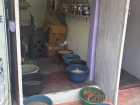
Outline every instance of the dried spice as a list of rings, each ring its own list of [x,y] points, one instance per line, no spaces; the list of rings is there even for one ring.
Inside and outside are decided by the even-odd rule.
[[[82,97],[87,101],[93,103],[98,103],[103,101],[105,97],[104,96],[100,91],[90,90],[92,89],[86,88],[88,89],[84,90],[83,94],[82,92]]]
[[[81,70],[79,70],[78,68],[74,70],[71,72],[80,73],[85,72]]]
[[[39,81],[25,81],[27,82],[23,82],[23,84],[35,84],[41,82]]]
[[[26,105],[48,105],[48,104],[41,102],[32,102],[28,104]]]
[[[31,61],[26,61],[28,62],[23,62],[23,65],[31,64],[35,65],[33,64],[37,64],[35,62]]]

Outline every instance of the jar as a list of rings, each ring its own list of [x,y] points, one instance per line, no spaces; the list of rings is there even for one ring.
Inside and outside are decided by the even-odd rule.
[[[82,7],[78,6],[78,10],[81,10],[81,8]]]
[[[74,4],[73,9],[77,9],[77,6],[75,5]]]
[[[90,11],[84,11],[85,16],[86,15],[89,15],[90,13]]]
[[[88,7],[86,6],[85,5],[84,10],[88,10]]]
[[[83,10],[78,10],[78,15],[83,15]]]

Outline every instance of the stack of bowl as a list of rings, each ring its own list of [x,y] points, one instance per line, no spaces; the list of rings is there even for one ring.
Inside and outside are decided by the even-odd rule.
[[[66,54],[62,56],[63,59],[65,64],[69,67],[67,67],[68,74],[69,72],[69,77],[70,81],[72,81],[74,83],[80,83],[84,82],[87,77],[87,75],[89,71],[89,69],[86,65],[86,61],[80,60],[80,56],[75,54]],[[74,72],[72,71],[77,69],[77,70],[81,70],[83,72]]]
[[[34,62],[30,64],[26,63],[28,62],[27,60],[23,66],[22,64],[22,76],[23,90],[23,94],[27,96],[36,95],[40,93],[43,87],[43,84],[45,80],[45,76],[41,74],[37,73],[39,71],[39,67],[35,65],[38,63],[34,61]]]

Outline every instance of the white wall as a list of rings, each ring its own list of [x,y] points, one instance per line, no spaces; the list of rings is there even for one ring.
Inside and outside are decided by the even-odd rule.
[[[87,57],[88,43],[89,29],[90,17],[87,17],[87,21],[85,17],[78,16],[70,14],[64,14],[65,20],[67,24],[68,28],[67,31],[67,33],[68,49],[73,50],[75,54],[81,55],[80,56],[82,60],[86,60],[87,62]],[[75,0],[75,3],[82,3],[80,4],[84,3],[83,4],[87,3],[87,0]],[[74,0],[66,0],[66,3],[74,3]],[[88,3],[91,4],[91,0],[88,0]]]
[[[128,20],[128,23],[126,35],[126,39],[124,48],[124,52],[122,65],[122,69],[123,69],[140,79],[140,8],[139,3],[140,5],[140,0],[131,0],[131,10],[130,12],[131,14]]]
[[[27,0],[28,2],[28,3],[32,6],[27,9],[29,9],[31,13],[34,18],[34,23],[37,22],[38,24],[39,29],[41,27],[43,27],[43,24],[46,18],[45,19],[45,15],[47,11],[47,0]]]

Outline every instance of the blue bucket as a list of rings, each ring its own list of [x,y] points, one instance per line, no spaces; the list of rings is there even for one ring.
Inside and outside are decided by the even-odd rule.
[[[76,60],[80,60],[80,56],[75,54],[66,54],[62,56],[63,59],[65,64],[68,66],[70,61]],[[70,59],[69,59],[67,58],[72,58]],[[71,59],[73,58],[75,59]]]
[[[75,65],[71,65],[67,67],[67,70],[69,74],[69,79],[74,83],[80,83],[84,82],[87,77],[89,70],[89,68],[87,66],[79,64],[73,64]],[[81,70],[85,72],[79,73],[71,72],[76,69],[78,68],[80,70]]]
[[[31,96],[27,98],[23,101],[23,104],[26,105],[32,102],[41,102],[45,103],[49,105],[53,105],[53,104],[52,100],[48,97],[43,95],[33,95],[35,96]]]

